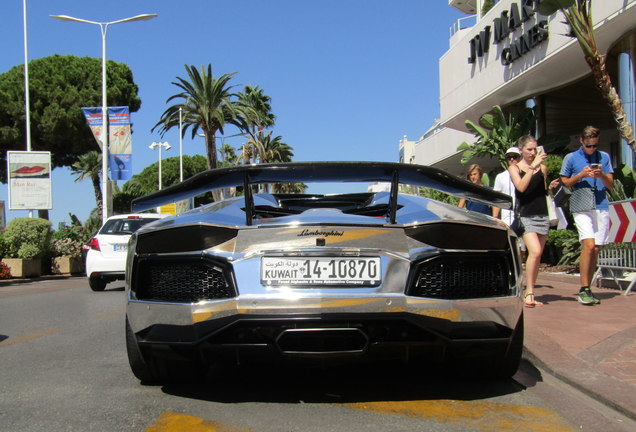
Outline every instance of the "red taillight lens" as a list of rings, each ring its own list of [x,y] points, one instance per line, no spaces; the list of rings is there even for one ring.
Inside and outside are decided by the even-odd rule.
[[[100,247],[99,242],[97,238],[92,238],[89,242],[88,244],[90,248],[91,249],[99,251],[101,250]]]

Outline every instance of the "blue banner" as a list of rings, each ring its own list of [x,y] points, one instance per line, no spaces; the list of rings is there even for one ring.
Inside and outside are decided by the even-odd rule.
[[[129,108],[125,106],[121,107],[108,107],[109,129],[109,162],[111,179],[116,180],[128,180],[132,178],[132,146]],[[101,149],[102,143],[101,136],[103,124],[101,107],[83,107],[82,110],[96,140]]]

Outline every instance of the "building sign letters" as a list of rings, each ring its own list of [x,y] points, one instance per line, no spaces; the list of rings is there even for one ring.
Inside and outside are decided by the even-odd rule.
[[[488,53],[491,37],[495,45],[503,42],[526,22],[534,17],[538,8],[539,0],[521,0],[520,5],[512,2],[509,10],[503,10],[499,17],[494,19],[492,27],[487,26],[477,35],[469,41],[470,55],[467,62],[474,64],[477,58]],[[548,20],[541,20],[511,41],[509,45],[501,50],[501,62],[505,67],[531,50],[543,41],[548,39]]]

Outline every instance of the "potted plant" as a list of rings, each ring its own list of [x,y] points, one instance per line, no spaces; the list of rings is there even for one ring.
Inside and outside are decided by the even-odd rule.
[[[51,233],[51,225],[50,221],[39,218],[16,218],[8,223],[3,236],[5,251],[3,261],[9,268],[13,277],[36,277],[41,275],[41,259],[48,251]]]
[[[52,274],[65,274],[69,275],[83,272],[82,253],[82,245],[86,240],[87,235],[83,227],[79,225],[73,225],[69,227],[64,227],[52,234],[51,247],[52,258],[51,267]]]

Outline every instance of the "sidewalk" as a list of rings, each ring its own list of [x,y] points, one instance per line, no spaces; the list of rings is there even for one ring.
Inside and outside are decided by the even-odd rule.
[[[540,273],[535,290],[536,300],[546,304],[532,308],[525,308],[525,339],[524,356],[543,369],[583,391],[598,400],[618,410],[628,417],[636,419],[636,292],[624,297],[623,291],[612,288],[592,288],[593,292],[601,301],[601,305],[585,306],[578,303],[575,296],[579,288],[579,275]]]

